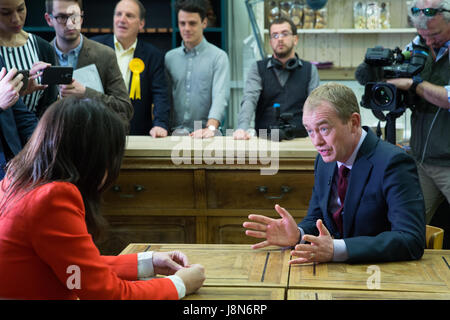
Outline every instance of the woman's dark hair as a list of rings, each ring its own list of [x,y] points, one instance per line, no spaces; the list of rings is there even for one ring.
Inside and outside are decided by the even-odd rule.
[[[10,181],[6,191],[6,196],[2,200],[2,208],[16,195],[28,192],[39,186],[55,181],[69,182],[75,185],[81,193],[85,206],[87,227],[94,239],[98,239],[106,224],[100,213],[100,207],[101,195],[116,179],[119,173],[126,143],[126,129],[123,121],[117,114],[110,110],[100,101],[83,98],[70,97],[56,102],[47,109],[30,139],[21,152],[11,160],[7,167],[6,178]]]
[[[186,12],[193,13],[198,13],[200,16],[202,22],[207,16],[207,5],[205,1],[203,0],[178,0],[176,3],[175,12],[178,14],[179,11],[182,10]]]

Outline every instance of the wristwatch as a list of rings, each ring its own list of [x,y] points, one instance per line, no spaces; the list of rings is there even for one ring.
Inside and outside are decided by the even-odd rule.
[[[211,131],[215,132],[216,131],[216,127],[213,125],[209,125],[207,128]]]
[[[410,92],[415,93],[416,93],[417,86],[424,81],[423,80],[419,75],[417,75],[412,78],[413,80],[413,82],[409,89]]]

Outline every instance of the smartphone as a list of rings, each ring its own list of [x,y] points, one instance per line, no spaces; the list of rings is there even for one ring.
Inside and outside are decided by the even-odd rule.
[[[23,85],[19,93],[20,94],[22,94],[23,91],[25,91],[28,85],[29,71],[30,70],[19,70],[16,75],[21,74],[23,75],[23,79],[21,80],[23,83]]]
[[[47,85],[51,85],[68,84],[72,83],[73,67],[51,66],[43,70],[43,72],[41,80],[41,84]]]

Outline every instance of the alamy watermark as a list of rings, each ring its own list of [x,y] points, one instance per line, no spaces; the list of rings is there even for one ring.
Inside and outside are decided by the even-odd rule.
[[[275,175],[279,169],[279,144],[278,140],[279,134],[278,130],[272,129],[269,140],[267,130],[259,130],[259,139],[254,141],[250,140],[234,140],[232,137],[234,131],[227,128],[226,133],[227,139],[194,139],[188,136],[171,136],[172,141],[178,142],[172,150],[171,157],[173,164],[178,165],[185,164],[189,165],[193,164],[198,165],[202,164],[211,165],[217,164],[220,165],[246,164],[247,160],[249,165],[263,165],[260,169],[261,175]],[[194,131],[202,128],[202,121],[195,121],[194,126]]]
[[[381,289],[381,272],[379,266],[375,265],[370,265],[367,269],[367,273],[371,274],[368,278],[366,284],[367,284],[367,288],[371,290],[377,289]]]
[[[66,285],[69,290],[77,289],[81,289],[81,270],[79,266],[75,265],[71,265],[67,267],[66,272],[66,273],[71,275],[66,279]]]

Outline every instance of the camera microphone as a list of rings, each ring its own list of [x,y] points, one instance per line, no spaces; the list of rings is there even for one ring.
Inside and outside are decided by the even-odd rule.
[[[373,67],[368,64],[364,62],[357,67],[357,68],[355,72],[355,77],[359,84],[363,85],[364,87],[367,83],[372,82],[377,82],[378,80],[379,75],[379,71],[377,71],[377,68]]]

